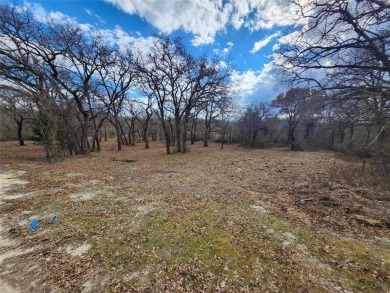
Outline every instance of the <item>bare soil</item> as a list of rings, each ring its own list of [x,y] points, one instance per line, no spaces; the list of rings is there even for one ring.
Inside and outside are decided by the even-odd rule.
[[[353,160],[344,160],[329,152],[292,152],[285,149],[250,150],[228,145],[221,151],[219,145],[213,143],[206,149],[200,144],[192,145],[190,153],[165,155],[163,143],[154,142],[147,151],[140,145],[117,152],[113,142],[103,142],[103,151],[89,156],[58,158],[53,164],[46,164],[42,148],[30,142],[24,147],[18,147],[16,142],[0,142],[0,292],[270,292],[390,292],[390,192],[369,178],[361,176],[361,163]],[[28,226],[35,218],[40,224],[35,230]],[[55,223],[49,223],[53,216],[57,216]]]

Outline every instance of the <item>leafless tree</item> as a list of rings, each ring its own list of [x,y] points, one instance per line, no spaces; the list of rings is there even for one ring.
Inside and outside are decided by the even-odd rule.
[[[122,137],[119,121],[119,115],[122,110],[124,100],[128,97],[129,91],[135,82],[135,73],[131,51],[128,48],[126,52],[122,52],[116,49],[117,50],[112,50],[107,54],[100,55],[102,67],[101,65],[97,69],[100,78],[97,84],[102,88],[101,92],[100,99],[109,110],[113,116],[113,120],[117,135],[117,146],[118,150],[122,150],[121,135]]]
[[[360,86],[354,82],[352,72],[359,72],[368,70],[376,72],[377,77],[385,82],[389,87],[390,59],[390,5],[387,1],[373,0],[350,1],[346,0],[322,0],[308,1],[304,4],[300,1],[292,0],[288,2],[295,4],[300,30],[285,38],[278,51],[279,55],[279,64],[285,71],[292,75],[292,80],[299,83],[305,82],[313,83],[323,88],[347,88]],[[333,77],[341,72],[345,75],[342,83],[336,82],[340,79]]]
[[[31,103],[28,97],[24,96],[26,93],[22,91],[18,91],[18,90],[11,87],[2,85],[4,86],[0,86],[0,105],[12,118],[15,122],[17,126],[17,135],[20,147],[25,145],[24,141],[23,128],[25,123],[28,119],[31,114],[33,113]]]
[[[36,21],[28,11],[18,9],[14,6],[7,4],[1,4],[0,9],[1,18],[0,23],[0,32],[2,36],[0,43],[0,74],[5,80],[18,83],[36,91],[35,97],[48,97],[48,88],[56,89],[57,94],[62,96],[62,100],[72,100],[79,114],[80,132],[81,133],[74,151],[77,155],[89,153],[88,142],[89,122],[91,114],[88,101],[93,95],[95,88],[94,76],[98,68],[102,66],[100,57],[105,54],[106,49],[103,43],[98,37],[86,36],[80,28],[68,23],[58,23],[49,20],[45,23]]]
[[[165,138],[166,151],[168,155],[171,153],[171,138],[167,121],[166,105],[170,96],[170,84],[174,83],[175,76],[174,75],[178,70],[178,68],[174,66],[169,46],[170,42],[163,39],[156,39],[156,41],[147,54],[139,52],[136,60],[137,70],[139,71],[138,80],[138,86],[145,96],[150,97],[156,102],[157,106],[155,112],[161,122]],[[171,62],[170,66],[166,67],[162,62]],[[167,73],[170,74],[171,78],[167,77]]]
[[[231,101],[230,97],[226,96],[220,96],[218,95],[214,97],[209,97],[203,101],[202,106],[202,112],[204,115],[204,131],[203,135],[204,139],[204,147],[208,147],[209,135],[213,128],[217,126],[216,122],[217,122],[218,118],[223,117],[221,118],[225,118],[228,111]],[[225,115],[224,117],[221,115]]]
[[[149,141],[150,127],[151,121],[153,114],[153,105],[154,101],[153,101],[152,97],[148,97],[146,101],[146,102],[141,101],[141,100],[137,101],[133,101],[142,109],[142,114],[136,116],[136,118],[141,126],[143,135],[143,140],[145,144],[145,149],[149,149]]]
[[[311,99],[315,96],[316,92],[312,90],[308,89],[300,88],[293,88],[285,93],[279,94],[276,99],[272,101],[272,107],[279,108],[279,112],[284,116],[285,114],[288,125],[288,137],[287,141],[291,146],[291,150],[297,150],[301,149],[300,145],[297,143],[295,134],[299,122],[310,113],[311,108],[312,104],[310,103]]]
[[[142,90],[147,97],[152,97],[156,102],[157,108],[156,113],[161,121],[166,140],[167,153],[170,153],[170,145],[172,141],[173,128],[176,147],[176,152],[180,152],[184,153],[188,150],[186,145],[190,119],[193,111],[203,101],[218,95],[227,95],[231,68],[219,66],[219,59],[208,60],[205,56],[196,58],[188,52],[180,39],[171,40],[169,37],[158,37],[149,52],[144,56],[141,55],[139,59],[140,83]],[[167,112],[173,115],[174,127],[167,124],[169,115]]]
[[[270,105],[261,101],[258,105],[252,105],[247,107],[244,112],[239,122],[240,126],[241,136],[241,141],[244,147],[248,148],[249,147],[253,148],[257,146],[256,141],[258,137],[260,131],[266,132],[267,128],[265,122],[265,118],[270,115]]]

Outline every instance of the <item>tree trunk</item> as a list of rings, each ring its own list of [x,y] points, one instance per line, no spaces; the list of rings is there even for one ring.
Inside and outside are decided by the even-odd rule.
[[[187,133],[188,131],[189,115],[191,113],[187,112],[186,113],[184,117],[183,125],[182,136],[182,152],[183,154],[187,152]]]
[[[197,127],[197,121],[193,121],[192,123],[191,130],[191,144],[192,146],[195,142]]]
[[[48,163],[51,163],[52,161],[52,152],[51,147],[47,144],[45,142],[45,147],[46,159]]]
[[[100,144],[101,138],[101,134],[100,136],[102,125],[103,127],[104,120],[107,118],[105,117],[101,119],[97,125],[95,119],[94,120],[94,129],[95,127],[93,139],[92,152],[97,151],[95,152],[100,152],[101,150]]]
[[[181,137],[181,122],[179,117],[175,117],[175,130],[176,136],[176,152],[178,153],[182,152]]]
[[[149,149],[149,140],[147,134],[145,137],[144,143],[145,141],[145,149]]]
[[[144,137],[145,149],[149,149],[149,138],[150,122],[150,117],[146,117],[146,119],[144,125]]]
[[[134,121],[132,121],[131,128],[132,145],[133,146],[135,146],[136,139],[135,138],[135,126]]]
[[[162,122],[163,131],[165,136],[165,141],[167,154],[171,154],[170,147],[171,143],[170,139],[171,137],[168,129],[165,123],[166,122]]]
[[[89,152],[88,142],[89,124],[89,115],[88,113],[84,113],[83,118],[82,128],[82,132],[80,146],[80,154],[83,155],[87,155]]]
[[[96,140],[98,140],[96,136],[96,132],[95,132],[92,139],[92,143],[91,152],[96,152]]]
[[[332,126],[331,136],[330,145],[330,149],[334,150],[332,149],[334,149],[334,145],[335,131],[333,127]]]
[[[99,132],[96,137],[96,152],[100,152],[101,150],[100,141],[99,136]]]
[[[25,144],[24,145],[24,140],[22,135],[23,123],[23,119],[19,120],[21,121],[16,121],[17,125],[17,134],[19,142],[19,146],[24,146]]]
[[[349,139],[352,140],[354,135],[354,125],[351,125]]]
[[[291,150],[293,151],[298,150],[298,144],[297,146],[294,133],[295,131],[295,126],[292,126],[291,129],[290,136]]]
[[[129,145],[128,141],[127,140],[126,135],[123,129],[121,124],[118,122],[121,134],[121,142],[123,137],[123,144],[128,145]]]
[[[205,128],[203,136],[204,134],[204,147],[208,147],[208,142],[210,130],[211,125],[210,121],[208,117],[208,115],[206,112],[205,123]]]
[[[96,150],[96,141],[98,141],[98,131],[99,131],[98,127],[96,123],[96,119],[95,115],[92,116],[93,126],[93,132],[92,145],[91,152],[95,152]]]
[[[294,140],[293,136],[294,128],[292,124],[292,122],[289,122],[288,137],[288,142],[291,143],[292,143],[293,138]]]
[[[175,140],[175,136],[173,128],[171,121],[169,121],[169,127],[171,138],[170,137],[170,142],[171,146],[174,146]]]
[[[226,124],[223,128],[222,135],[221,150],[223,149],[225,140],[225,137],[227,125]]]
[[[208,147],[208,129],[206,128],[204,132],[204,147]]]
[[[258,134],[257,130],[253,130],[251,141],[251,147],[253,148],[255,147],[255,143],[257,136],[257,132]]]
[[[121,133],[120,127],[119,124],[119,114],[117,111],[114,115],[114,119],[117,140],[117,149],[118,151],[122,150]]]
[[[130,145],[133,145],[131,135],[131,127],[128,132],[128,140]]]

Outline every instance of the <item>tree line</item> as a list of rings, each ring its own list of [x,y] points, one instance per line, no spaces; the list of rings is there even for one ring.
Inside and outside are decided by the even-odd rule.
[[[205,131],[210,131],[211,121],[228,107],[233,96],[231,76],[233,67],[215,57],[210,58],[206,55],[196,56],[188,51],[179,38],[173,40],[167,36],[154,36],[152,46],[141,50],[110,44],[96,31],[87,33],[74,24],[48,20],[44,22],[35,20],[29,11],[9,4],[1,4],[0,9],[0,33],[2,37],[0,41],[0,74],[1,80],[0,91],[3,107],[13,113],[18,126],[19,141],[23,145],[22,132],[23,123],[30,114],[29,121],[36,137],[45,146],[47,160],[52,157],[54,148],[58,147],[68,150],[70,154],[87,154],[91,151],[99,151],[99,133],[106,120],[112,123],[116,131],[118,151],[122,148],[124,123],[134,132],[135,124],[141,125],[145,148],[149,147],[148,140],[151,129],[152,116],[163,130],[167,154],[171,153],[171,147],[175,145],[175,151],[185,153],[187,149],[187,136],[197,117],[204,116],[209,125]]]
[[[236,142],[247,148],[275,146],[289,146],[292,150],[327,149],[342,151],[365,157],[373,157],[385,174],[390,174],[389,126],[390,122],[390,5],[385,1],[315,0],[302,4],[298,1],[285,0],[295,7],[297,20],[295,33],[282,38],[276,51],[274,64],[283,82],[288,85],[288,90],[270,98],[271,102],[261,102],[238,109],[234,98],[237,94],[231,77],[234,67],[216,57],[196,56],[188,51],[180,39],[173,40],[166,36],[156,36],[151,46],[143,51],[108,44],[97,32],[87,33],[71,23],[37,22],[28,11],[6,4],[0,5],[0,70],[2,107],[16,123],[20,136],[24,122],[28,121],[35,135],[44,145],[49,160],[55,147],[67,150],[71,154],[86,154],[92,151],[99,151],[102,129],[110,125],[116,134],[118,151],[123,145],[141,141],[149,148],[149,139],[164,141],[167,153],[188,151],[188,142],[202,141],[206,147],[210,138],[220,142]]]

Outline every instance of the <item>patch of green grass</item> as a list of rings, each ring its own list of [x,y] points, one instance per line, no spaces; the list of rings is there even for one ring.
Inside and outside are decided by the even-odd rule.
[[[263,280],[252,288],[271,288],[274,282],[278,282],[290,290],[302,288],[302,284],[306,282],[308,286],[317,292],[322,292],[322,286],[309,280],[306,267],[299,263],[291,261],[292,251],[282,246],[280,239],[271,237],[264,229],[259,229],[257,223],[252,221],[250,212],[241,214],[245,209],[238,208],[235,212],[218,209],[200,210],[174,215],[158,210],[153,211],[147,215],[141,229],[148,238],[146,242],[142,244],[141,249],[147,251],[144,261],[155,268],[154,273],[161,269],[159,265],[162,261],[165,265],[180,266],[190,265],[198,268],[203,275],[210,271],[219,276],[225,276],[232,284],[237,283],[237,274],[244,281],[249,283],[256,279]],[[237,221],[244,220],[243,226],[230,226],[226,224],[227,217]]]

